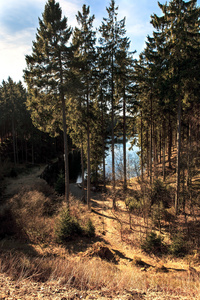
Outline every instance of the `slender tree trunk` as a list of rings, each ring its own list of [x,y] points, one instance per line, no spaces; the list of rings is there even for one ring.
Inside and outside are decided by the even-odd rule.
[[[59,51],[59,55],[60,73],[60,81],[61,85],[60,92],[60,98],[62,105],[62,114],[63,128],[64,146],[64,157],[65,175],[65,200],[67,204],[68,209],[68,211],[70,206],[69,199],[69,171],[68,152],[69,154],[68,145],[67,133],[66,116],[66,107],[64,94],[63,87],[63,73],[61,57],[61,53]]]
[[[19,154],[18,145],[18,141],[17,132],[16,134],[15,140],[16,144],[16,159],[17,165],[19,162]]]
[[[188,191],[191,184],[191,123],[189,119],[188,135],[187,142],[188,140],[187,147],[187,173],[186,184],[188,189]]]
[[[123,178],[124,176],[123,188],[125,192],[127,188],[127,178],[126,161],[126,100],[125,89],[124,87],[123,96],[123,163],[124,171],[124,175]]]
[[[112,89],[111,90],[111,114],[112,138],[112,175],[113,193],[113,208],[116,209],[115,189],[115,161],[114,144],[114,70],[113,53],[112,56],[112,60],[111,65],[112,63],[112,68],[111,73],[112,71],[111,82],[112,80],[111,85]]]
[[[68,210],[70,206],[69,201],[69,172],[68,155],[68,147],[67,132],[66,119],[65,106],[65,102],[64,95],[61,91],[62,109],[63,127],[64,146],[64,156],[65,174],[65,200],[67,204]]]
[[[160,148],[159,153],[160,153],[159,162],[161,165],[162,155],[162,130],[160,127],[160,138],[159,143],[160,141],[159,146],[159,150]]]
[[[85,182],[84,173],[84,159],[83,155],[84,157],[83,148],[83,141],[81,144],[81,161],[82,177],[82,201],[85,202],[85,185],[84,180]]]
[[[150,175],[150,185],[152,186],[153,177],[152,170],[152,148],[153,132],[153,123],[152,108],[152,95],[150,95],[150,99],[151,111],[151,118],[150,123],[151,121],[150,128],[150,151],[149,159]]]
[[[163,121],[163,135],[162,146],[163,152],[162,150],[163,155],[162,168],[163,177],[163,181],[165,181],[166,177],[166,169],[165,167],[166,163],[165,156],[166,149],[165,145],[166,147],[165,134],[165,121]]]
[[[181,97],[179,94],[178,103],[177,121],[177,154],[176,171],[176,185],[175,202],[175,211],[177,215],[179,207],[179,202],[180,184],[180,161],[181,143]]]
[[[91,188],[90,183],[91,173],[90,156],[90,134],[89,117],[89,91],[87,91],[87,203],[89,211],[91,208],[90,197],[91,199]]]
[[[154,167],[156,170],[156,166],[158,162],[158,158],[157,143],[157,129],[155,127],[155,121],[154,124],[153,129],[154,127],[153,134],[154,138],[153,139],[154,141],[153,145],[155,146],[153,146],[154,150]]]
[[[149,132],[147,131],[149,131],[147,128],[146,133],[146,143],[147,147],[146,148],[146,152],[147,166],[147,175],[149,178],[149,172],[150,174],[149,169],[150,169],[149,166]]]
[[[168,127],[168,158],[169,168],[170,168],[172,167],[171,162],[172,142],[172,132],[171,119],[170,112],[168,118],[169,122]]]
[[[142,183],[144,178],[144,173],[142,172],[144,172],[143,157],[143,122],[142,109],[141,111],[141,130],[140,132],[141,136],[140,134],[141,142],[141,177]]]
[[[104,132],[102,135],[102,147],[103,163],[103,189],[105,193],[106,191],[106,179],[105,164],[105,141]],[[104,122],[103,110],[102,112],[102,124],[104,127],[103,123],[104,125],[103,120]]]
[[[12,129],[13,143],[13,153],[14,163],[16,166],[16,149],[15,134],[15,129],[14,122],[14,118],[12,118]]]

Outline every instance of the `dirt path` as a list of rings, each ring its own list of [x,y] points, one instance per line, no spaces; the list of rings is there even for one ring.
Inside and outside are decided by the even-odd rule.
[[[44,170],[46,166],[47,165],[43,166],[35,167],[27,171],[27,173],[24,173],[19,175],[15,178],[8,178],[5,180],[5,184],[6,188],[5,187],[4,195],[7,197],[12,196],[21,190],[21,189],[26,188],[33,186],[38,183],[42,183],[46,184],[46,181],[40,178],[40,176]]]

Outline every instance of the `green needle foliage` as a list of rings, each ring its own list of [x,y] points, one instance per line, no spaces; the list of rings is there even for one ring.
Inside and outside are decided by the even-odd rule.
[[[67,139],[66,116],[66,103],[70,93],[70,71],[69,67],[71,55],[71,48],[67,46],[72,32],[71,28],[67,26],[67,20],[64,16],[62,20],[62,12],[58,2],[57,4],[54,0],[49,0],[45,6],[43,16],[43,20],[39,19],[39,27],[36,35],[36,39],[33,43],[32,55],[27,55],[26,58],[27,68],[24,72],[24,77],[28,86],[29,96],[27,103],[27,106],[31,113],[32,119],[34,123],[39,129],[55,135],[61,127],[63,131],[64,135],[65,172],[65,194],[66,200],[69,206],[69,185],[68,162],[68,148]]]

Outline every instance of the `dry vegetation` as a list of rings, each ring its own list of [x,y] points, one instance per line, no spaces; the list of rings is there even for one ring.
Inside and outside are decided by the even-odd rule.
[[[149,255],[141,250],[140,244],[151,226],[151,220],[136,213],[131,215],[131,227],[130,223],[130,216],[125,205],[123,197],[119,189],[117,193],[117,200],[118,211],[112,211],[112,193],[108,193],[102,197],[93,193],[92,202],[92,212],[88,212],[86,206],[71,196],[71,214],[78,219],[79,223],[84,227],[90,218],[95,226],[96,232],[95,237],[90,238],[84,235],[76,236],[63,244],[59,244],[56,239],[55,228],[61,212],[65,209],[63,198],[55,194],[54,190],[37,177],[39,170],[34,170],[35,180],[32,172],[31,185],[29,175],[15,179],[15,188],[19,187],[18,192],[8,198],[1,206],[0,212],[1,224],[0,235],[1,239],[0,244],[0,299],[38,299],[42,297],[46,299],[161,299],[200,299],[200,259],[198,249],[191,251],[183,258],[177,258],[168,254],[157,255],[153,254]],[[163,222],[162,231],[166,243],[169,242],[168,228],[170,224]],[[138,191],[136,182],[132,182],[129,191],[130,195]],[[186,224],[184,219],[181,215],[173,224],[179,224],[185,228]],[[193,216],[188,216],[187,223],[192,222]],[[189,232],[193,232],[191,224]],[[7,194],[12,191],[7,188]],[[197,219],[199,214],[195,214]]]

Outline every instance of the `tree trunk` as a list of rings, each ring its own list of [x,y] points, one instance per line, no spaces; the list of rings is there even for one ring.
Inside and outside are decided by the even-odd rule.
[[[102,136],[102,147],[103,161],[103,189],[105,193],[106,191],[106,180],[105,165],[105,142],[104,133]]]
[[[112,57],[112,67],[111,86],[112,87],[111,92],[111,117],[112,135],[112,175],[113,193],[113,208],[116,209],[115,189],[115,161],[114,144],[114,75],[114,69],[113,54]]]
[[[13,117],[12,119],[12,129],[13,143],[13,153],[14,163],[16,166],[16,149],[15,134],[14,119]]]
[[[147,128],[146,133],[146,152],[147,166],[147,175],[149,178],[149,172],[150,174],[149,169],[149,132],[147,131],[149,131]]]
[[[87,203],[89,211],[91,208],[90,198],[91,196],[91,190],[90,183],[91,173],[90,156],[90,134],[89,117],[89,90],[87,93]]]
[[[60,98],[62,105],[62,112],[63,128],[64,146],[64,156],[65,174],[65,202],[66,200],[68,211],[70,206],[69,201],[69,171],[68,152],[68,142],[67,135],[66,116],[66,107],[64,94],[63,85],[63,73],[61,57],[61,53],[59,51],[59,55],[60,73],[60,85],[61,83],[60,92]]]
[[[177,215],[179,207],[179,202],[180,184],[180,161],[181,143],[181,97],[179,96],[178,100],[178,104],[177,121],[177,154],[176,171],[176,185],[175,202],[175,211]]]
[[[63,128],[64,146],[64,156],[65,174],[65,200],[67,204],[68,210],[69,208],[69,174],[68,157],[68,147],[67,132],[66,119],[65,106],[65,102],[64,95],[61,91],[62,106],[62,110],[63,124]]]
[[[123,180],[124,178],[123,187],[124,191],[126,191],[127,187],[127,180],[126,163],[126,102],[125,89],[124,87],[123,96],[123,161],[124,173]]]
[[[159,158],[159,162],[161,165],[162,155],[162,130],[160,127],[160,138],[159,143],[160,141],[159,146],[159,151],[160,157]]]
[[[169,168],[170,168],[172,167],[171,162],[172,142],[172,130],[171,121],[170,112],[168,118],[169,118],[168,131],[168,158]]]
[[[152,148],[153,132],[153,126],[152,122],[153,124],[152,108],[152,95],[150,95],[150,99],[151,111],[151,118],[150,123],[151,121],[150,128],[150,144],[149,159],[150,175],[150,185],[152,186],[153,177],[152,170]]]
[[[189,119],[188,135],[187,140],[188,141],[187,148],[187,175],[186,182],[187,187],[188,191],[191,184],[191,123]]]
[[[144,176],[143,171],[144,173],[143,158],[143,124],[142,113],[142,109],[141,111],[141,133],[140,131],[141,137],[140,135],[141,141],[141,179],[143,183]]]
[[[84,173],[84,159],[83,155],[84,157],[83,148],[83,141],[81,144],[81,161],[82,177],[82,201],[85,202],[85,185],[84,180],[85,182]]]
[[[165,154],[166,149],[165,151],[166,147],[165,149],[166,144],[165,137],[165,121],[163,121],[163,132],[162,147],[162,151],[163,155],[162,166],[163,180],[164,182],[166,178],[166,174],[165,161],[165,156],[166,152]]]

